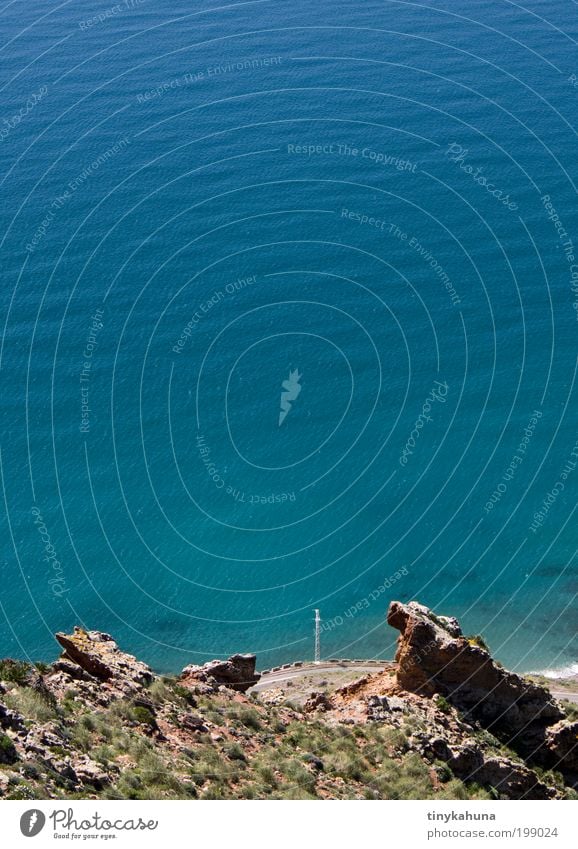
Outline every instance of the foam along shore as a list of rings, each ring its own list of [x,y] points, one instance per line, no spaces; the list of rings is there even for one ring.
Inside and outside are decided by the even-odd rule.
[[[578,683],[578,662],[564,667],[547,669],[529,673],[531,675],[539,676],[548,679],[560,681],[560,680],[575,681]]]

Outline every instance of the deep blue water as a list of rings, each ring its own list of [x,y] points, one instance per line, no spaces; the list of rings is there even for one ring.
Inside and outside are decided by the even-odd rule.
[[[395,637],[383,618],[390,599],[415,599],[462,619],[467,632],[482,632],[501,660],[520,669],[564,667],[577,661],[578,575],[576,367],[578,334],[577,75],[578,7],[568,0],[432,2],[263,0],[241,3],[35,2],[5,3],[0,11],[0,213],[3,331],[1,370],[3,553],[0,654],[41,659],[56,655],[53,633],[79,623],[113,633],[122,646],[163,670],[241,650],[258,652],[260,667],[312,655],[313,608],[321,609],[323,656],[392,657]],[[279,425],[283,391],[288,413]]]

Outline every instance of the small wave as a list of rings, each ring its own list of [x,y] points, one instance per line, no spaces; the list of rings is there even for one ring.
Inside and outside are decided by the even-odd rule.
[[[578,677],[578,663],[575,663],[568,666],[559,668],[539,670],[531,674],[539,675],[551,679],[563,679],[567,678]]]

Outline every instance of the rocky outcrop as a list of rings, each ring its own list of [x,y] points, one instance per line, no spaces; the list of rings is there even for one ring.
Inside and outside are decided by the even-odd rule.
[[[117,679],[139,685],[146,685],[152,682],[154,676],[151,669],[145,663],[136,660],[134,656],[122,652],[109,634],[96,631],[88,631],[76,626],[72,635],[57,633],[56,638],[64,650],[61,659],[71,661],[77,665],[89,675],[102,681]]]
[[[181,674],[181,681],[185,686],[200,683],[227,687],[240,692],[245,692],[257,683],[261,676],[256,670],[256,656],[252,654],[234,654],[227,661],[213,660],[201,666],[195,665],[190,665],[184,668]]]
[[[544,800],[552,797],[554,792],[537,777],[535,772],[524,764],[507,757],[489,755],[475,739],[466,739],[461,745],[449,746],[439,739],[436,755],[440,760],[445,761],[455,776],[466,782],[474,782],[483,787],[490,788],[498,795],[509,799]]]
[[[431,765],[433,774],[444,780],[444,773],[439,764],[446,764],[453,775],[468,785],[474,785],[484,788],[497,798],[540,800],[554,797],[555,793],[524,760],[499,751],[499,742],[485,731],[482,735],[475,723],[466,721],[460,712],[436,698],[401,691],[395,681],[382,680],[378,677],[365,686],[366,693],[358,690],[357,698],[366,700],[367,720],[403,730],[405,734],[396,742],[402,751],[414,752]],[[390,687],[388,692],[377,694],[375,683]],[[343,687],[338,693],[344,693]]]
[[[422,604],[391,602],[387,618],[388,623],[400,631],[396,656],[398,685],[407,691],[430,697],[438,693],[470,718],[475,720],[498,736],[530,762],[547,768],[560,770],[574,781],[578,773],[578,723],[565,720],[563,710],[547,689],[505,669],[493,660],[480,638],[465,638],[457,620],[438,616]],[[524,788],[532,776],[517,774],[516,787]],[[491,765],[491,770],[507,772],[508,766],[501,763]],[[478,771],[478,781],[487,780],[488,770],[487,763],[482,772]],[[519,798],[514,787],[509,798]]]
[[[41,763],[55,774],[68,782],[72,788],[80,790],[86,785],[102,790],[111,780],[110,775],[86,754],[76,751],[68,742],[55,722],[42,725],[38,725],[30,730],[23,741],[23,748],[27,760]]]
[[[529,767],[504,757],[485,758],[479,769],[470,776],[468,780],[476,782],[481,786],[494,789],[504,798],[516,800],[545,800],[553,798],[555,794],[554,790],[543,783]],[[454,773],[459,777],[459,770],[454,769]],[[452,766],[452,760],[448,765]]]
[[[2,703],[0,703],[0,728],[14,731],[18,733],[23,732],[25,728],[24,718],[16,712],[10,709]]]
[[[306,713],[311,713],[317,711],[325,712],[333,708],[333,704],[328,695],[322,692],[312,692],[304,704],[304,709]]]
[[[485,727],[506,733],[514,741],[532,748],[544,737],[545,729],[563,718],[563,712],[548,690],[504,669],[495,662],[489,653],[475,638],[469,640],[463,636],[457,620],[438,616],[426,607],[416,602],[405,603],[391,602],[386,621],[400,632],[396,656],[398,684],[406,690],[424,695],[441,694],[457,707],[479,720]]]
[[[390,719],[394,713],[399,712],[405,714],[409,713],[410,708],[406,701],[395,695],[373,695],[368,698],[367,702],[368,708],[367,707],[368,718],[374,721],[386,721]]]
[[[554,791],[540,780],[534,771],[521,762],[502,756],[491,755],[473,738],[465,738],[461,744],[450,744],[444,737],[432,737],[423,742],[420,751],[422,755],[433,761],[445,762],[454,775],[467,783],[474,783],[491,790],[500,798],[535,800],[545,800],[553,797]]]
[[[572,722],[563,721],[549,728],[546,733],[547,764],[550,768],[559,769],[562,767],[573,772],[578,776],[578,721]]]

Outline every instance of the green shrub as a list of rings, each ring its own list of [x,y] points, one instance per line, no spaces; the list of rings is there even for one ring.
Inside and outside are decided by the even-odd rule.
[[[0,660],[0,680],[15,683],[24,686],[27,682],[30,671],[32,667],[29,663],[8,658]]]
[[[173,701],[175,696],[174,690],[168,686],[166,682],[161,680],[154,680],[147,689],[148,694],[153,704],[158,705]]]
[[[24,781],[20,781],[17,785],[6,797],[7,800],[33,800],[38,798],[32,786]]]
[[[256,730],[261,730],[262,725],[257,711],[249,707],[242,707],[238,713],[238,719],[244,726]]]
[[[578,705],[565,699],[561,699],[561,703],[566,716],[569,720],[574,721],[578,720]]]
[[[227,757],[231,760],[246,761],[246,756],[241,746],[237,743],[231,743],[224,747]]]
[[[80,708],[80,704],[76,700],[77,691],[73,688],[71,688],[66,690],[62,699],[61,703],[64,710],[68,713],[74,713]]]
[[[280,789],[284,791],[287,783],[295,785],[301,790],[307,792],[311,798],[315,798],[316,777],[295,757],[283,762],[278,767],[286,780],[283,784]]]
[[[206,800],[222,800],[227,798],[224,788],[219,785],[211,784],[202,794],[199,798]]]
[[[6,764],[10,765],[14,763],[18,760],[18,755],[13,742],[6,734],[0,733],[0,764]]]
[[[174,764],[167,763],[152,750],[143,756],[138,764],[138,771],[144,785],[150,786],[152,785],[167,789],[179,790],[181,785],[177,777],[174,772]]]
[[[138,722],[154,729],[158,728],[155,716],[150,709],[142,706],[136,706],[132,711],[134,719]]]
[[[284,785],[274,794],[270,798],[275,799],[298,800],[309,800],[318,798],[315,794],[300,786],[294,785]]]
[[[354,751],[350,750],[338,749],[325,757],[324,765],[328,772],[350,781],[363,782],[371,779],[368,769],[368,764],[357,750]]]
[[[482,636],[478,634],[479,635],[472,635],[467,637],[468,642],[470,645],[479,647],[483,649],[489,653],[489,648],[486,642]]]
[[[442,695],[437,695],[435,698],[435,705],[437,709],[444,713],[449,713],[451,709],[451,706],[447,699]]]
[[[186,702],[190,706],[195,707],[197,706],[197,702],[193,694],[190,690],[183,686],[177,683],[173,683],[171,688],[173,693],[179,698]]]
[[[255,772],[261,779],[266,786],[273,787],[277,787],[277,780],[274,772],[272,767],[265,763],[255,764]]]

